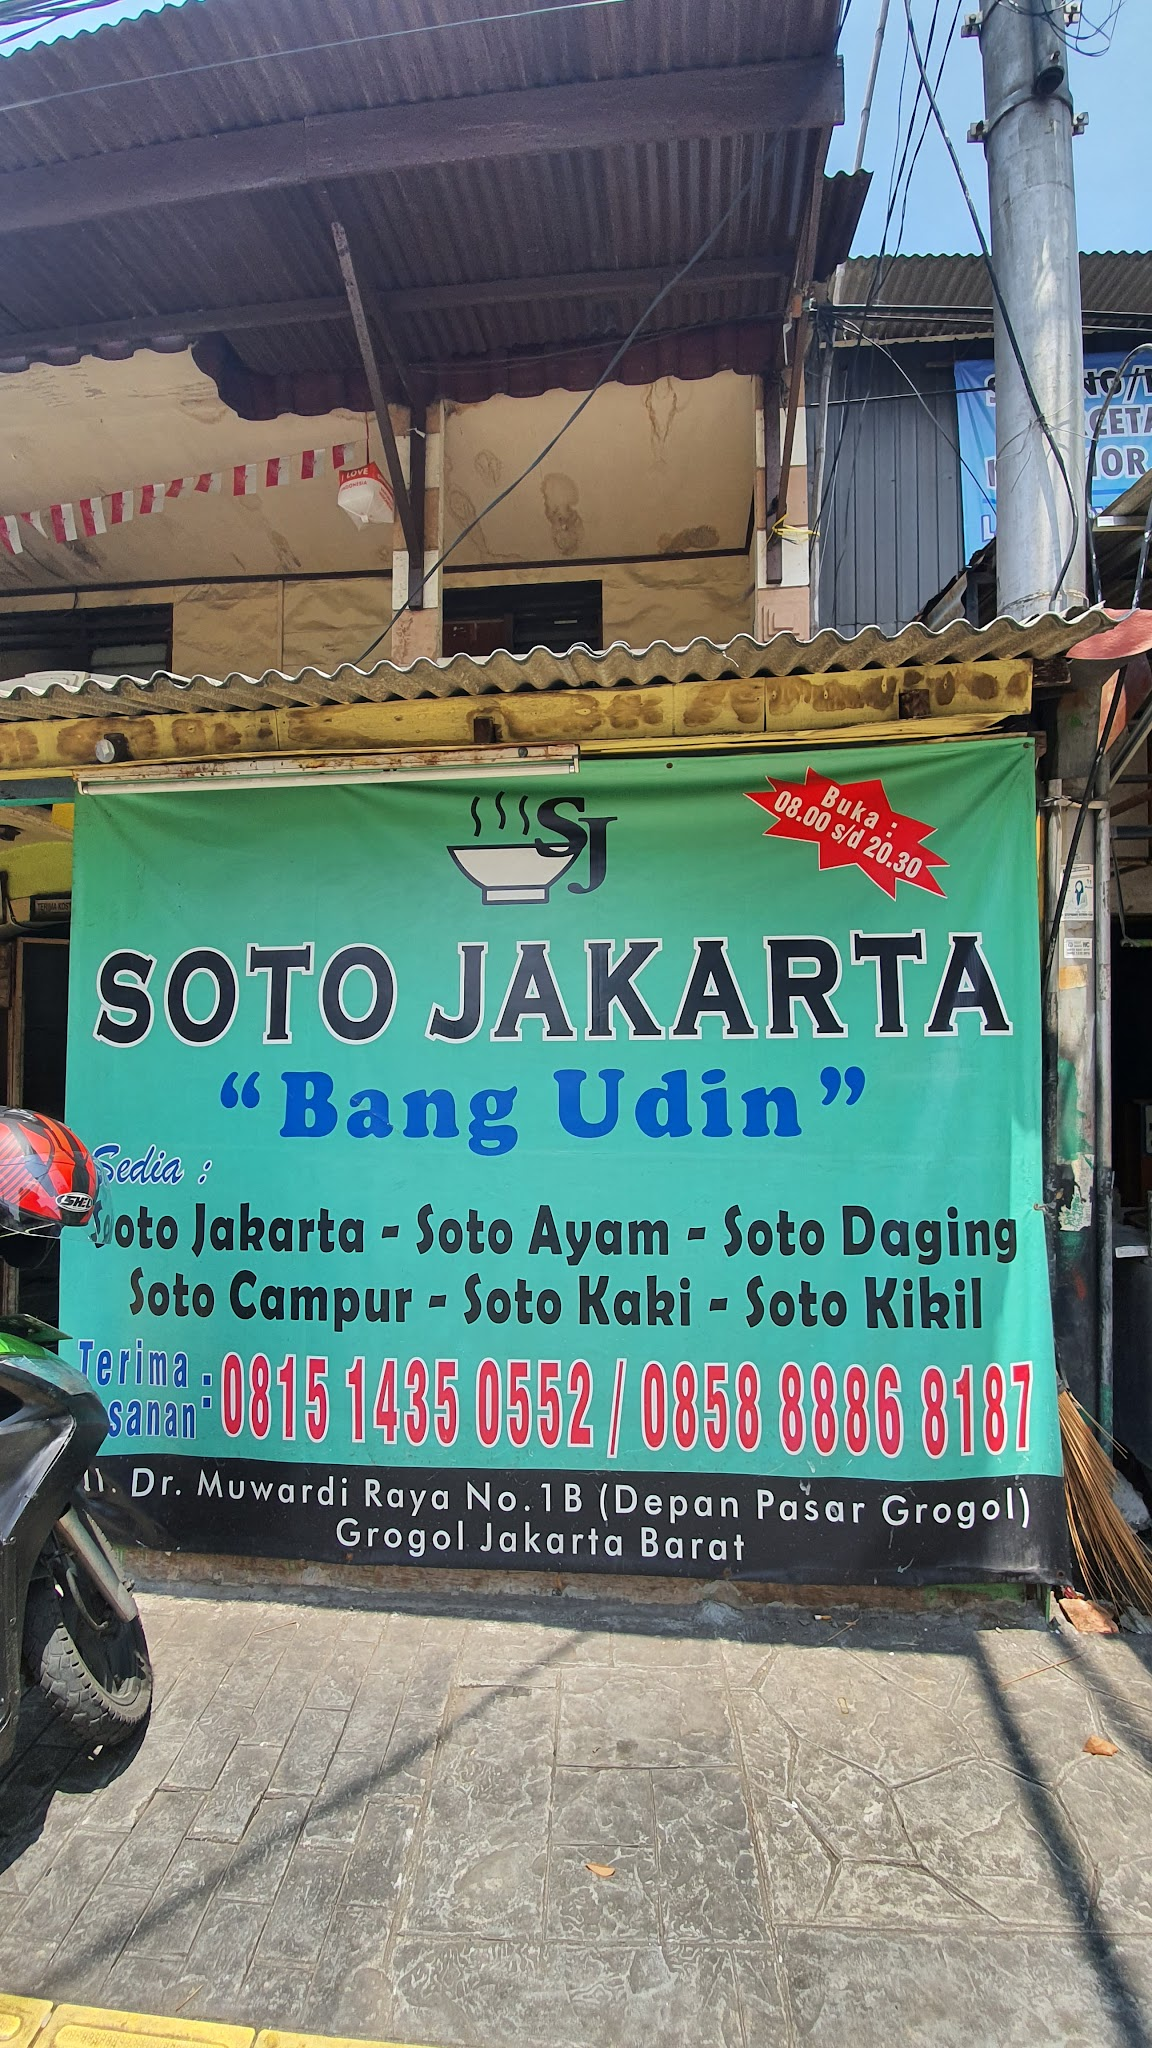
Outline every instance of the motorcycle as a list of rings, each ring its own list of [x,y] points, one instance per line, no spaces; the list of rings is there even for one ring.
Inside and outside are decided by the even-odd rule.
[[[81,1480],[107,1433],[106,1410],[89,1381],[47,1347],[62,1334],[26,1315],[0,1320],[0,1768],[13,1754],[24,1674],[39,1689],[54,1712],[92,1747],[128,1740],[147,1720],[152,1698],[152,1672],[142,1623],[132,1592],[81,1491]],[[62,1225],[91,1218],[97,1195],[96,1168],[74,1134],[46,1119],[0,1108],[0,1257],[13,1264],[27,1264],[21,1243],[52,1241]]]
[[[23,1670],[62,1721],[91,1744],[113,1745],[129,1738],[147,1718],[152,1698],[152,1674],[143,1627],[131,1589],[79,1490],[80,1479],[105,1438],[107,1420],[103,1405],[83,1375],[48,1350],[9,1329],[0,1331],[0,1763],[7,1761],[15,1744]]]

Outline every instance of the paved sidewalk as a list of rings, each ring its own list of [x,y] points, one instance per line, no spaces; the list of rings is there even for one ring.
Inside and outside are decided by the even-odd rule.
[[[1152,2043],[1152,1650],[1148,1639],[1086,1640],[1043,1627],[1034,1608],[1005,1607],[1001,1626],[948,1613],[640,1608],[564,1599],[352,1607],[164,1593],[143,1600],[157,1670],[158,1702],[145,1743],[127,1759],[84,1761],[27,1702],[21,1753],[0,1786],[0,1989],[26,1995],[272,2027],[471,2048],[772,2048],[777,2044],[1133,2048]],[[1120,1745],[1111,1759],[1083,1753],[1093,1730]]]

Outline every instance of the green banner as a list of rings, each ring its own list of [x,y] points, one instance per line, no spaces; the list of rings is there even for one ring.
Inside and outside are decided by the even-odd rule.
[[[385,1562],[855,1579],[1052,1573],[1065,1546],[1041,1178],[1033,753],[1029,741],[586,762],[577,777],[91,797],[77,804],[68,1118],[97,1153],[104,1189],[94,1235],[65,1246],[63,1311],[74,1359],[106,1399],[110,1432],[98,1482],[143,1539],[168,1546]]]

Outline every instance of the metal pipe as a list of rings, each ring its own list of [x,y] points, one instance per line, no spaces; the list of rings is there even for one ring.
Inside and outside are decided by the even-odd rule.
[[[993,265],[1003,300],[994,317],[998,500],[997,599],[1000,612],[1023,619],[1085,603],[1082,505],[1085,479],[1082,313],[1072,153],[1072,107],[1066,83],[1067,58],[1062,10],[1051,0],[1027,8],[981,0],[981,43],[985,96],[984,142],[987,160]],[[1061,571],[1078,533],[1080,543],[1061,582]],[[1031,384],[1030,394],[1012,343],[1013,335]]]
[[[1111,1434],[1113,1423],[1113,1334],[1114,1322],[1113,1165],[1111,1083],[1111,958],[1110,881],[1110,816],[1107,801],[1095,805],[1094,891],[1095,1178],[1095,1221],[1098,1270],[1098,1307],[1097,1416],[1104,1432]]]
[[[880,0],[879,13],[861,112],[853,174],[858,175],[862,168],[874,92],[889,12],[890,0]]]
[[[418,536],[412,505],[403,471],[363,300],[347,234],[339,219],[332,217],[331,230],[355,331],[363,368],[370,393],[393,492],[395,504],[409,553],[412,590],[408,600],[410,610],[419,607],[423,585],[423,539]]]
[[[833,348],[830,338],[825,350],[821,373],[820,394],[817,422],[813,489],[810,498],[810,519],[812,534],[810,544],[810,630],[813,636],[822,625],[820,582],[823,556],[822,533],[822,519],[829,406],[833,359]]]

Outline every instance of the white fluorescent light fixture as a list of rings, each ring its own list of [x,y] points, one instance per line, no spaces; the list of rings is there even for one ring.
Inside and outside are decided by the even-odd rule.
[[[423,782],[440,783],[531,776],[573,775],[579,771],[579,750],[576,745],[549,744],[341,755],[251,757],[197,762],[119,763],[75,774],[80,794],[148,794],[221,787],[244,790],[369,785]]]

